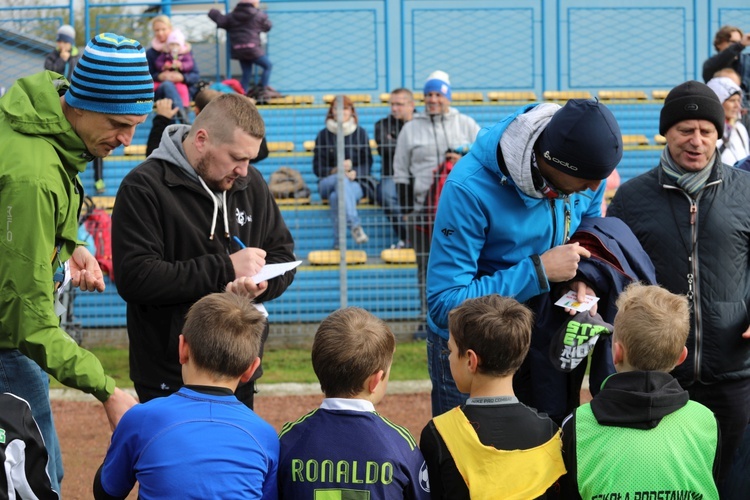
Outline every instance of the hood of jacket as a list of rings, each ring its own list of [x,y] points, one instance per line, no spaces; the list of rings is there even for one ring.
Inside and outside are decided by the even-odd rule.
[[[198,182],[198,175],[194,168],[188,161],[183,147],[182,142],[190,129],[190,125],[178,124],[174,124],[166,127],[163,133],[159,147],[154,150],[149,157],[164,160],[170,163],[178,166],[192,179]]]
[[[0,110],[11,129],[21,134],[39,136],[53,146],[65,169],[70,172],[83,172],[87,164],[93,158],[86,149],[85,145],[63,113],[60,98],[67,90],[69,85],[62,75],[49,71],[45,71],[17,80],[0,101]]]
[[[600,425],[607,425],[639,429],[648,429],[655,428],[663,418],[686,405],[689,398],[688,394],[670,374],[656,371],[634,371],[615,374],[606,379],[599,394],[591,401],[591,409]]]
[[[481,129],[471,153],[479,156],[479,161],[487,168],[502,178],[507,177],[501,170],[497,158],[497,146],[500,144],[504,161],[508,171],[508,175],[522,192],[532,198],[540,199],[544,196],[535,188],[531,173],[531,156],[535,142],[548,123],[555,112],[560,109],[559,105],[552,103],[528,104],[492,127]]]
[[[168,164],[176,166],[188,178],[180,177],[177,173],[166,167],[165,177],[168,184],[173,185],[178,184],[191,185],[193,189],[204,192],[211,198],[213,205],[213,213],[211,227],[209,231],[209,238],[213,239],[219,220],[219,210],[223,214],[223,232],[229,237],[229,214],[225,207],[229,206],[227,200],[228,193],[246,189],[249,184],[249,173],[244,177],[237,178],[229,190],[217,192],[209,188],[204,180],[200,178],[194,167],[188,162],[182,142],[190,129],[190,125],[176,124],[169,126],[164,130],[159,147],[152,152],[148,159],[162,160]]]
[[[257,14],[260,11],[250,3],[244,2],[238,2],[233,10],[233,14],[236,20],[244,22],[247,22],[253,19]]]

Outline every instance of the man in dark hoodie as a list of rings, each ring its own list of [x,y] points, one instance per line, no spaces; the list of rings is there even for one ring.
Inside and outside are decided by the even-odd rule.
[[[563,455],[568,474],[562,478],[563,498],[637,498],[644,492],[659,492],[659,498],[686,498],[719,499],[716,483],[719,466],[719,431],[717,422],[711,411],[699,403],[689,400],[689,395],[669,372],[687,358],[686,340],[690,329],[690,310],[687,298],[654,285],[647,286],[636,283],[629,286],[618,298],[612,343],[612,353],[617,373],[609,377],[591,403],[580,406],[563,424]]]
[[[127,303],[127,325],[130,344],[130,375],[141,402],[175,393],[183,384],[178,353],[178,343],[186,313],[191,305],[207,294],[226,290],[250,296],[262,309],[262,303],[280,296],[293,281],[293,272],[255,284],[252,279],[265,264],[294,261],[293,240],[260,172],[248,164],[258,155],[265,129],[263,121],[253,103],[244,96],[226,93],[214,98],[196,118],[192,126],[178,124],[167,126],[159,148],[123,179],[114,205],[112,233],[113,260],[119,293]],[[252,381],[238,387],[236,396],[251,409],[253,404],[254,385]],[[252,380],[261,376],[258,369]],[[269,332],[266,325],[263,341]],[[217,223],[221,229],[215,234]]]

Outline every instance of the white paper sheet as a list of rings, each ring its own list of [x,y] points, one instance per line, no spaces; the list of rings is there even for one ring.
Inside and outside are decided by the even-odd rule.
[[[281,275],[295,268],[303,262],[299,260],[290,262],[274,264],[268,264],[263,267],[259,273],[252,277],[255,284],[268,280]]]

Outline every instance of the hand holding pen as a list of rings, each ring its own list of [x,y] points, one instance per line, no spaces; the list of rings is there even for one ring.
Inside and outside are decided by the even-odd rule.
[[[260,248],[248,247],[235,235],[233,239],[241,249],[238,251],[229,255],[235,271],[236,278],[246,277],[250,278],[258,274],[265,264],[266,251]]]

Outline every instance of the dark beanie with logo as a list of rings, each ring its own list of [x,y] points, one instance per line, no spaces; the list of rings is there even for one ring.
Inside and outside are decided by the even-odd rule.
[[[701,119],[713,122],[720,138],[723,134],[725,116],[724,109],[715,92],[705,84],[692,79],[675,87],[667,95],[660,115],[659,134],[664,135],[674,125],[680,121]]]
[[[622,135],[618,124],[612,112],[598,100],[572,99],[554,114],[540,136],[537,143],[541,154],[548,165],[573,177],[592,180],[602,180],[607,178],[621,161],[623,153]]]

